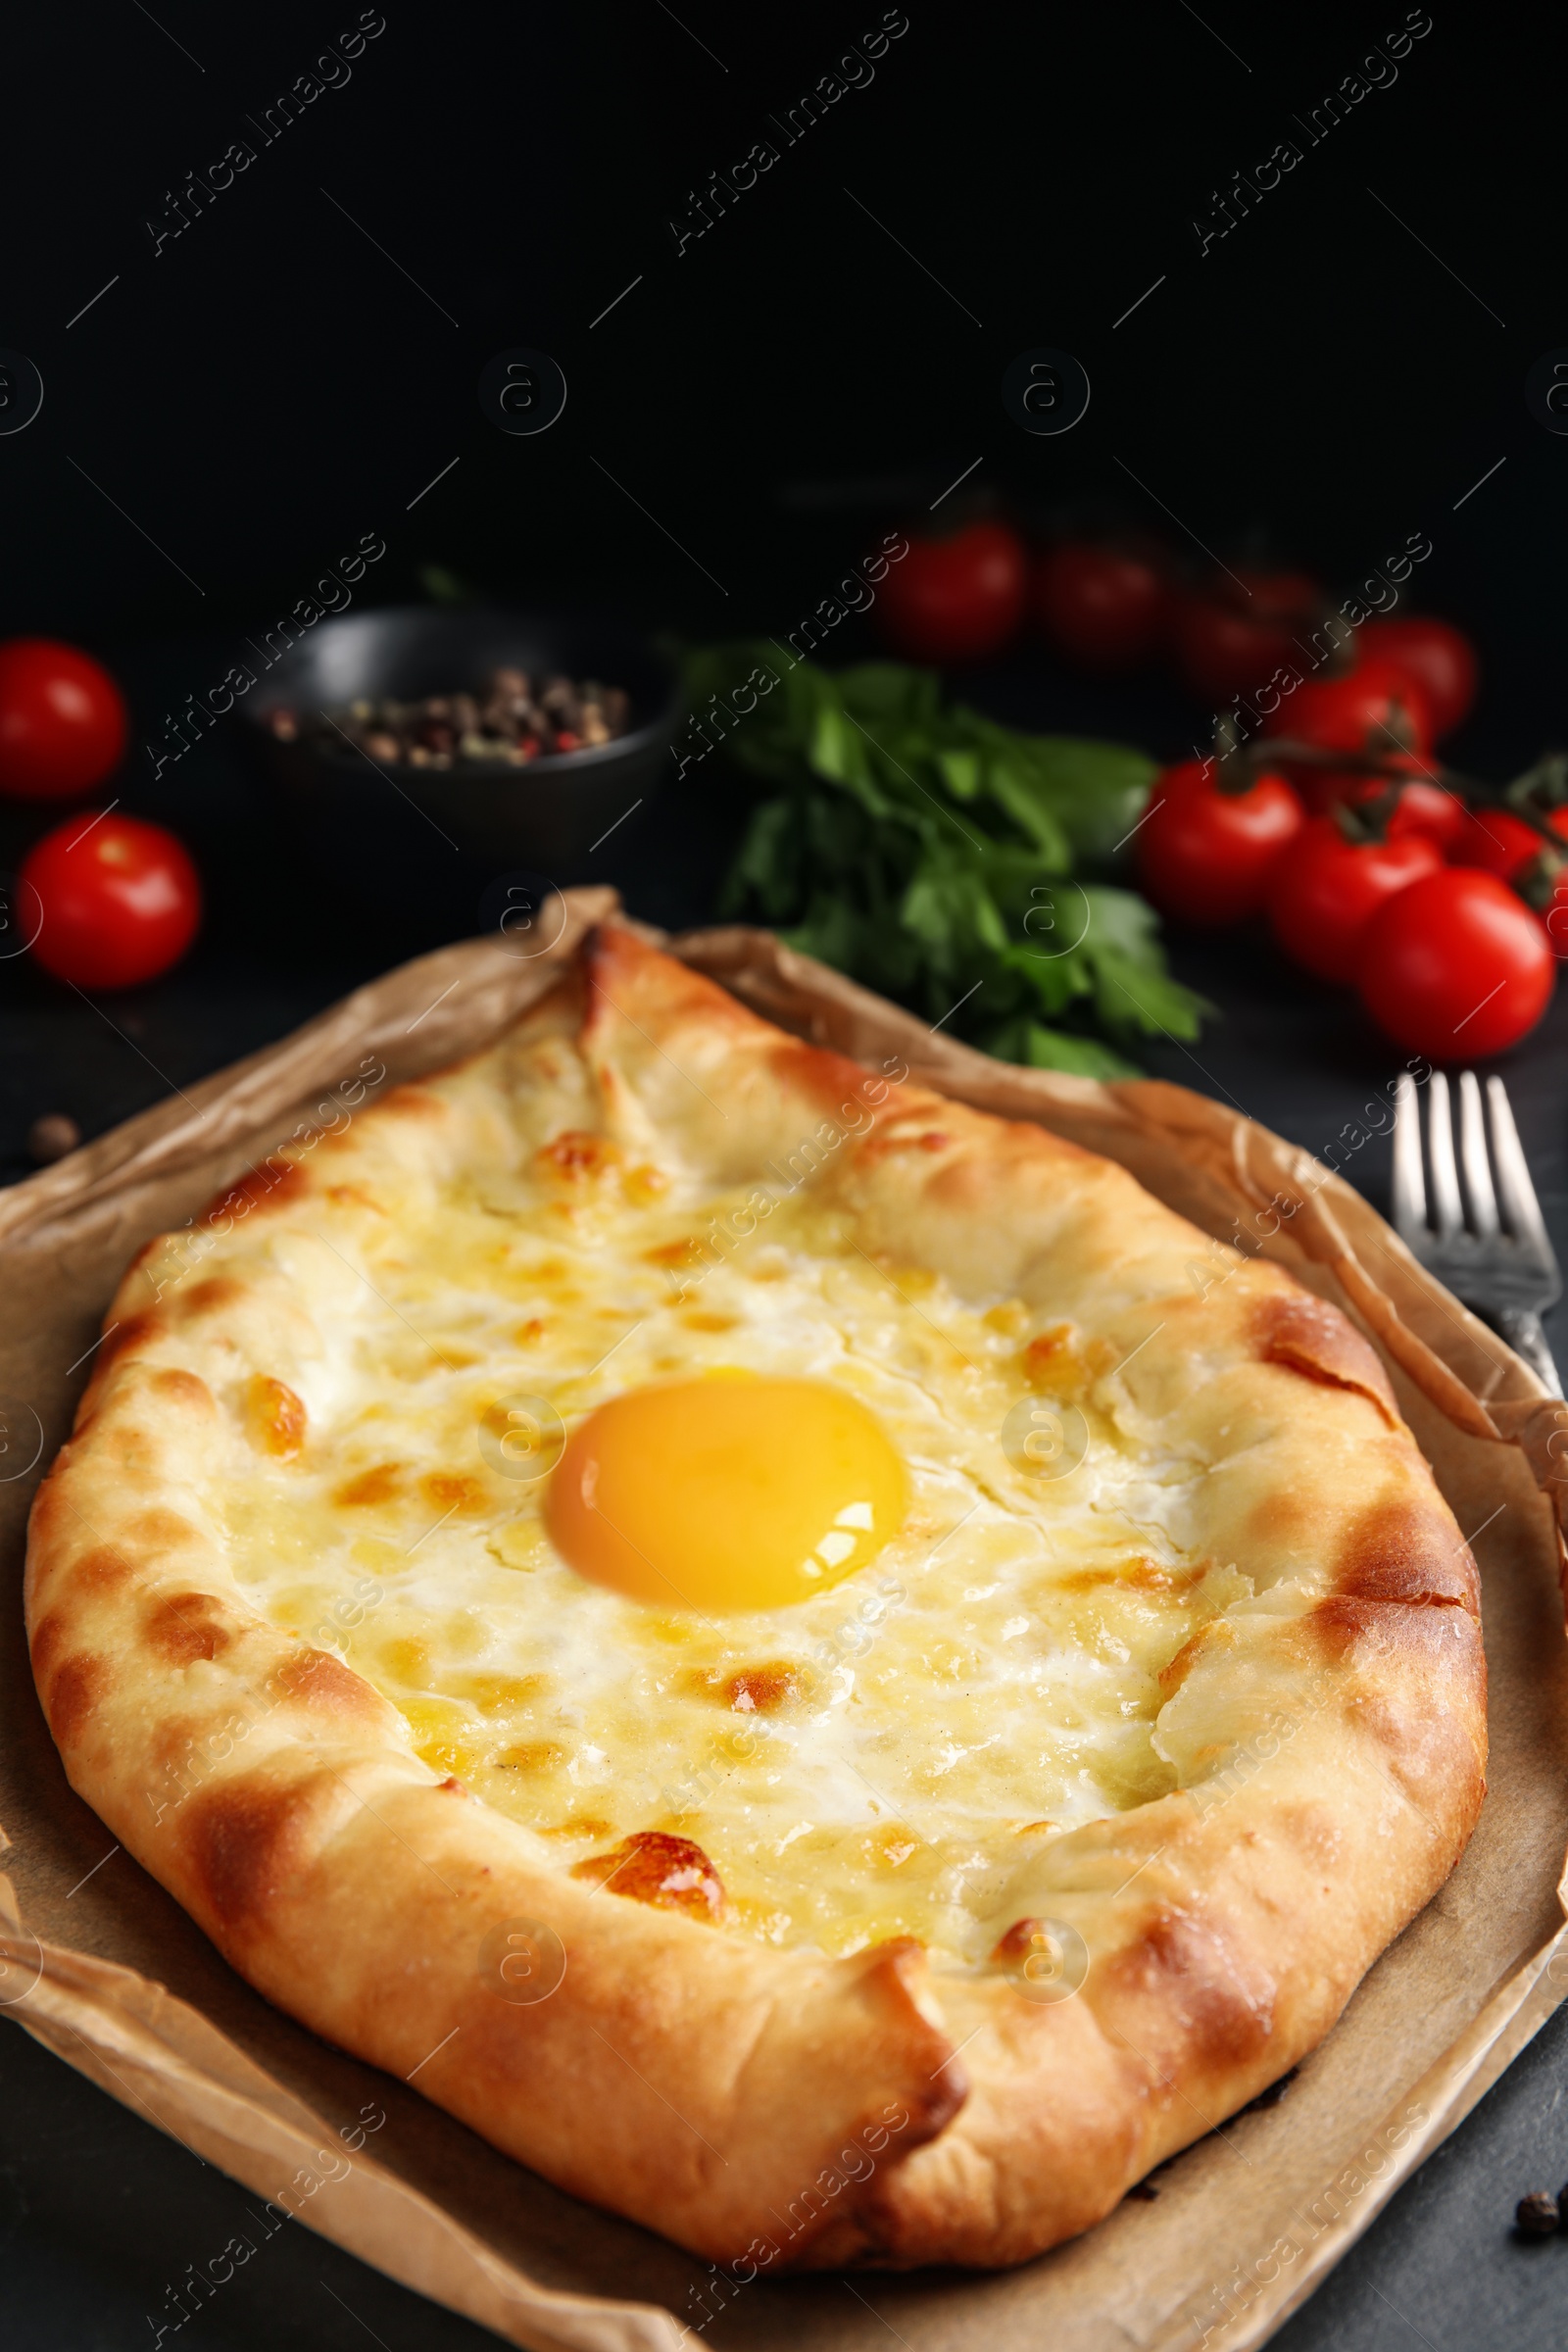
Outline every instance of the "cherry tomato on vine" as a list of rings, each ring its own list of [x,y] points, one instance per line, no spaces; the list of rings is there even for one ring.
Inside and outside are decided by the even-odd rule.
[[[1384,775],[1363,775],[1350,771],[1326,771],[1303,796],[1312,813],[1330,813],[1337,804],[1362,809],[1385,799],[1392,783],[1399,783],[1397,798],[1392,805],[1386,828],[1391,836],[1418,830],[1432,836],[1446,858],[1458,862],[1480,862],[1455,857],[1468,838],[1473,814],[1458,795],[1417,774],[1403,781]]]
[[[1032,587],[1033,611],[1049,643],[1070,660],[1106,674],[1130,670],[1152,654],[1164,635],[1170,603],[1165,582],[1155,565],[1131,552],[1092,543],[1064,542],[1047,551],[1037,566]]]
[[[78,814],[40,839],[29,852],[18,873],[19,903],[36,933],[30,949],[35,960],[55,976],[84,989],[116,990],[147,981],[172,966],[188,949],[200,922],[202,898],[196,869],[181,843],[163,827],[112,812],[92,821]]]
[[[1369,920],[1384,903],[1442,866],[1442,855],[1435,840],[1416,830],[1381,840],[1349,840],[1336,816],[1311,817],[1276,872],[1269,897],[1269,913],[1278,942],[1297,962],[1325,980],[1346,981],[1353,977],[1360,938]]]
[[[1537,1025],[1554,990],[1555,958],[1544,924],[1502,881],[1483,871],[1447,868],[1419,879],[1381,907],[1364,929],[1357,964],[1357,981],[1365,1005],[1392,1040],[1435,1061],[1483,1058],[1507,1049]]]
[[[48,639],[23,637],[0,644],[0,793],[30,801],[63,798],[86,791],[112,773],[123,754],[128,726],[126,708],[118,684],[105,668],[72,646]]]
[[[1391,834],[1419,829],[1435,840],[1446,858],[1451,857],[1454,846],[1464,837],[1471,812],[1459,795],[1427,779],[1416,776],[1403,784],[1390,821]]]
[[[1455,626],[1431,616],[1411,615],[1370,619],[1357,633],[1365,658],[1386,661],[1402,669],[1425,695],[1435,736],[1442,737],[1459,724],[1474,704],[1478,683],[1478,661],[1472,644]]]
[[[1265,737],[1286,738],[1348,754],[1369,753],[1380,757],[1403,753],[1423,758],[1431,750],[1432,722],[1424,690],[1391,662],[1364,661],[1348,673],[1303,680],[1262,722]]]
[[[1279,668],[1301,662],[1303,646],[1321,619],[1324,604],[1322,590],[1301,573],[1244,570],[1179,602],[1171,618],[1170,639],[1178,676],[1198,698],[1217,706],[1263,683]]]
[[[890,567],[880,589],[876,610],[880,633],[896,654],[914,662],[955,662],[977,660],[1002,651],[1015,634],[1023,612],[1027,583],[1027,557],[1021,541],[1007,525],[993,521],[977,521],[942,537],[910,537],[907,554]]]
[[[1139,830],[1141,884],[1147,896],[1165,913],[1202,926],[1235,922],[1262,907],[1276,864],[1306,822],[1298,794],[1280,777],[1265,773],[1243,792],[1224,789],[1222,767],[1212,760],[1192,760],[1165,771],[1152,789],[1150,813]]]
[[[1509,808],[1489,806],[1470,810],[1461,833],[1447,852],[1448,861],[1456,866],[1484,870],[1511,884],[1540,855],[1544,845],[1539,831]]]

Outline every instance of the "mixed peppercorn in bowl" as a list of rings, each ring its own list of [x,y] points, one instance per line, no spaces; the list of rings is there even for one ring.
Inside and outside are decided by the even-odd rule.
[[[562,673],[535,675],[517,665],[501,665],[487,672],[477,691],[430,694],[408,701],[389,696],[358,698],[343,708],[301,713],[284,704],[268,710],[265,722],[276,740],[290,742],[309,737],[323,752],[360,751],[376,762],[446,768],[459,764],[524,766],[537,758],[595,749],[620,738],[627,730],[630,703],[626,690],[591,679],[578,682]]]

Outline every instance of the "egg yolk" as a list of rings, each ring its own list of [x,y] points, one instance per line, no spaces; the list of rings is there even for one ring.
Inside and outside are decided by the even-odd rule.
[[[822,1381],[744,1375],[697,1378],[632,1390],[598,1408],[575,1430],[553,1473],[543,1501],[546,1531],[560,1555],[582,1576],[647,1604],[707,1610],[770,1608],[801,1602],[865,1565],[900,1529],[907,1505],[903,1463],[875,1418],[859,1401]]]

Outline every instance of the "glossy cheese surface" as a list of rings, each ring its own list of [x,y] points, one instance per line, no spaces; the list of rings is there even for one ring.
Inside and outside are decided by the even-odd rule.
[[[521,1143],[515,1168],[463,1177],[363,1222],[356,1269],[309,1230],[281,1230],[268,1248],[300,1289],[328,1299],[315,1352],[251,1388],[252,1443],[220,1487],[229,1548],[246,1596],[274,1623],[338,1652],[401,1710],[419,1755],[529,1830],[564,1868],[591,1863],[636,1833],[662,1832],[700,1844],[723,1884],[730,1931],[839,1953],[908,1933],[956,1962],[983,1963],[1008,1911],[1007,1885],[1043,1839],[1166,1793],[1177,1778],[1157,1750],[1160,1675],[1195,1632],[1251,1591],[1236,1568],[1197,1550],[1191,1503],[1204,1467],[1142,1447],[1110,1345],[1011,1298],[963,1300],[928,1270],[867,1256],[846,1216],[783,1186],[746,1233],[748,1187],[717,1197],[584,1129]],[[772,1606],[636,1598],[568,1565],[550,1539],[551,1478],[599,1408],[679,1388],[690,1405],[660,1404],[660,1440],[618,1460],[619,1493],[657,1516],[682,1415],[751,1380],[843,1399],[888,1443],[900,1485],[863,1507],[822,1488],[858,1548],[833,1550],[834,1575]],[[808,1495],[827,1475],[814,1405],[800,1426],[772,1418],[767,1475]],[[772,1529],[761,1504],[755,1529],[738,1520],[741,1558],[761,1557]]]

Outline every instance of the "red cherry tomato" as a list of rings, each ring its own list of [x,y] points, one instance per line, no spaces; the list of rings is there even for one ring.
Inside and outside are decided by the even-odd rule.
[[[1541,833],[1509,808],[1486,807],[1470,810],[1458,838],[1446,853],[1449,862],[1457,866],[1484,870],[1506,882],[1513,882],[1542,852],[1544,845]]]
[[[1386,830],[1392,836],[1418,830],[1432,836],[1446,857],[1456,862],[1481,862],[1455,856],[1468,838],[1473,817],[1464,801],[1456,794],[1417,774],[1403,782],[1389,816]],[[1303,796],[1312,813],[1330,813],[1334,806],[1344,804],[1359,808],[1381,801],[1396,778],[1381,775],[1366,776],[1345,771],[1329,771],[1315,778],[1310,791]]]
[[[905,558],[888,569],[876,608],[880,632],[891,648],[903,657],[915,662],[956,662],[980,659],[1001,651],[1015,634],[1023,612],[1027,581],[1027,557],[1019,537],[1004,524],[981,521],[940,538],[911,538]]]
[[[1388,900],[1442,866],[1441,851],[1430,837],[1416,830],[1376,842],[1351,842],[1332,815],[1310,818],[1276,869],[1269,897],[1269,911],[1278,942],[1297,962],[1324,979],[1343,981],[1352,978],[1361,935],[1374,912]]]
[[[100,664],[69,645],[42,638],[17,638],[0,645],[0,792],[16,798],[43,800],[73,796],[102,782],[117,766],[124,751],[128,725],[125,704],[116,681]]]
[[[1346,803],[1373,797],[1372,785],[1383,791],[1395,779],[1432,780],[1431,764],[1410,755],[1387,754],[1387,769],[1381,765],[1377,772],[1340,765],[1319,766],[1302,761],[1282,760],[1280,772],[1289,774],[1310,814],[1326,814]]]
[[[1089,668],[1112,674],[1134,668],[1153,652],[1163,636],[1168,616],[1168,594],[1158,569],[1137,556],[1111,547],[1064,542],[1048,551],[1037,567],[1032,590],[1033,609],[1049,643],[1069,659]]]
[[[115,990],[149,980],[177,961],[193,940],[201,918],[201,890],[195,867],[181,843],[166,829],[126,816],[109,813],[93,821],[78,814],[43,837],[29,852],[18,873],[19,918],[34,936],[30,953],[47,971],[82,989]]]
[[[1419,829],[1435,840],[1446,857],[1451,857],[1454,846],[1465,836],[1471,812],[1459,795],[1425,778],[1414,778],[1404,784],[1389,823],[1391,834]]]
[[[1386,661],[1397,666],[1425,695],[1435,736],[1442,737],[1459,724],[1474,704],[1478,683],[1478,659],[1468,639],[1451,624],[1429,616],[1410,615],[1368,620],[1357,633],[1364,659]]]
[[[1424,691],[1390,662],[1366,661],[1343,675],[1305,679],[1263,720],[1263,735],[1308,743],[1348,754],[1368,753],[1380,756],[1408,753],[1424,758],[1431,746],[1432,722]]]
[[[1364,1004],[1394,1041],[1436,1061],[1482,1058],[1505,1050],[1535,1027],[1554,991],[1555,959],[1542,923],[1502,881],[1482,871],[1447,868],[1418,880],[1381,907],[1364,929],[1356,975]]]
[[[1230,794],[1219,787],[1214,762],[1193,760],[1168,769],[1154,784],[1149,814],[1139,831],[1141,882],[1147,896],[1165,913],[1202,926],[1235,922],[1262,907],[1275,864],[1306,821],[1298,797],[1283,779],[1265,773],[1246,791]]]
[[[1238,573],[1236,585],[1228,578],[1179,603],[1171,620],[1171,643],[1178,674],[1194,694],[1209,704],[1223,704],[1265,682],[1280,666],[1300,662],[1303,647],[1322,615],[1324,599],[1318,585],[1301,573],[1251,571]]]

